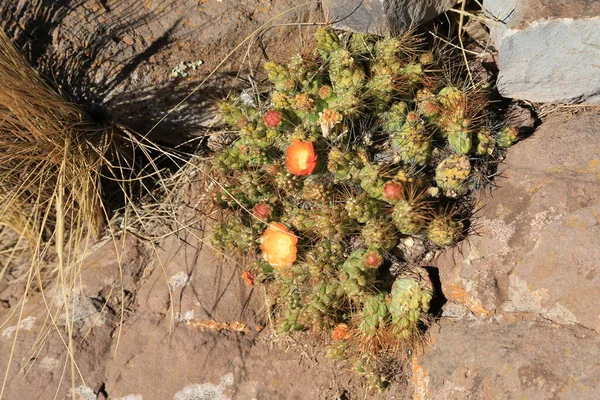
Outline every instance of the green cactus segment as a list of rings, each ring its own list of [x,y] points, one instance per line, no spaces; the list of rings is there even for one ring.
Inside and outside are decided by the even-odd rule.
[[[278,64],[274,62],[268,62],[264,64],[264,68],[267,74],[269,81],[273,84],[275,89],[282,92],[289,92],[293,91],[296,87],[296,83],[290,74],[288,68],[284,65]]]
[[[457,242],[461,236],[464,228],[463,222],[453,220],[451,216],[440,215],[435,217],[428,226],[427,237],[431,242],[440,247],[447,247]]]
[[[418,328],[418,324],[424,314],[429,311],[430,304],[432,297],[432,292],[419,281],[412,278],[397,278],[392,287],[389,308],[393,326],[393,330],[401,337],[408,337],[415,333]]]
[[[389,319],[390,313],[388,309],[388,305],[386,303],[386,296],[382,293],[378,293],[376,294],[367,296],[363,302],[362,315],[363,320],[361,323],[360,327],[363,332],[368,335],[373,335],[379,327],[383,327]]]
[[[315,37],[316,39],[317,49],[319,53],[323,59],[328,59],[331,53],[341,47],[340,39],[336,34],[329,29],[325,28],[319,28],[316,32]]]
[[[334,321],[337,314],[341,308],[343,291],[340,288],[338,284],[322,282],[319,282],[313,289],[308,306],[306,311],[307,317],[311,320],[313,324],[322,326]]]
[[[347,200],[345,207],[345,209],[349,217],[363,224],[374,218],[380,214],[382,210],[382,203],[367,196],[365,195],[358,197],[352,197]]]
[[[493,155],[495,148],[495,142],[493,133],[489,129],[483,128],[477,134],[475,145],[475,153],[480,156],[489,156]]]
[[[399,232],[406,235],[416,235],[424,229],[426,222],[426,218],[425,211],[422,206],[413,202],[406,200],[400,200],[395,205],[392,214],[392,219]]]
[[[414,112],[409,112],[403,125],[399,131],[393,133],[392,138],[392,145],[397,155],[401,161],[407,164],[413,164],[419,166],[425,165],[431,156],[432,148],[432,142],[430,137],[426,132],[424,123],[420,118],[418,114]]]
[[[467,193],[470,189],[468,181],[471,171],[471,164],[467,155],[457,155],[453,154],[444,159],[436,168],[435,175],[435,180],[438,187],[452,197],[463,195]]]
[[[348,50],[343,49],[339,49],[331,52],[329,59],[329,76],[333,85],[334,90],[354,92],[362,88],[365,82],[366,75],[362,67],[357,63],[352,55]]]
[[[452,123],[447,127],[447,134],[449,147],[455,152],[459,154],[467,154],[470,152],[472,145],[472,134],[469,128],[469,123],[467,119],[463,119]]]
[[[232,222],[228,223],[221,223],[214,227],[212,231],[212,242],[215,247],[224,251],[229,252],[236,250],[247,252],[254,249],[257,244],[256,240],[257,236],[252,230],[252,228],[242,225],[239,223]]]
[[[375,199],[380,200],[384,200],[384,191],[385,180],[381,176],[380,170],[378,166],[374,164],[368,163],[363,166],[363,167],[358,173],[357,177],[360,182],[361,188],[370,196]]]
[[[350,255],[343,264],[340,273],[340,285],[347,296],[351,298],[359,298],[363,292],[372,286],[376,273],[376,269],[366,265],[364,258],[365,250],[357,250]]]
[[[301,195],[304,200],[310,201],[314,201],[320,203],[324,203],[330,200],[332,196],[331,186],[328,182],[320,180],[318,178],[310,177],[305,180],[301,191]]]
[[[403,128],[406,118],[408,112],[407,110],[408,106],[407,106],[406,102],[398,102],[393,104],[392,104],[388,111],[387,111],[381,115],[382,127],[385,131],[389,133],[393,133],[400,132]]]
[[[284,310],[279,323],[279,331],[282,332],[296,331],[305,329],[305,326],[301,323],[304,316],[304,306],[302,303],[302,299],[299,291],[290,286],[283,292],[282,303]]]
[[[362,167],[362,162],[354,152],[343,151],[339,148],[333,147],[328,154],[327,167],[328,171],[332,173],[338,179],[344,181],[352,180],[359,175],[360,170]]]
[[[378,218],[376,219],[369,219],[362,229],[361,234],[367,246],[373,249],[380,249],[384,251],[390,250],[397,244],[397,233],[391,221],[386,218]]]
[[[499,149],[503,149],[507,148],[511,146],[518,141],[518,132],[516,128],[510,127],[506,127],[501,129],[499,133],[496,136],[496,143]]]

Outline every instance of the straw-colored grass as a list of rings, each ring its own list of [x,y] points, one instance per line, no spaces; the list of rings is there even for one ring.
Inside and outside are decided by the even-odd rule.
[[[25,315],[26,298],[36,292],[41,292],[47,314],[37,342],[31,350],[32,355],[39,352],[50,331],[55,331],[66,346],[71,373],[71,384],[74,388],[76,381],[84,381],[75,361],[73,322],[71,318],[82,263],[90,246],[101,235],[110,216],[103,198],[103,184],[109,181],[124,203],[131,203],[134,186],[137,193],[148,193],[145,183],[147,177],[161,179],[161,174],[151,160],[146,165],[155,173],[149,173],[135,164],[134,148],[146,157],[151,145],[121,127],[93,122],[80,107],[70,102],[50,87],[28,63],[4,33],[0,31],[0,233],[11,240],[10,247],[4,248],[0,254],[0,279],[4,278],[16,259],[21,265],[14,279],[19,280],[25,289],[20,302],[10,310],[0,323],[0,328],[10,320],[16,318],[18,327]],[[18,329],[14,336],[11,354],[3,372],[0,400],[3,397],[19,335]],[[129,211],[141,218],[142,209],[130,208]],[[44,290],[51,281],[54,288],[52,295]],[[119,247],[115,237],[108,231],[115,242],[115,248]],[[65,319],[63,324],[58,322],[63,314]]]

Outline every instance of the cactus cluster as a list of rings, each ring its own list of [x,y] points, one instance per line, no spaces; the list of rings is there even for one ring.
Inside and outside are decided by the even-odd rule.
[[[352,359],[357,369],[382,386],[388,377],[377,375],[372,367],[380,355],[407,346],[425,329],[432,295],[431,285],[397,243],[409,237],[419,241],[427,251],[445,248],[458,242],[466,235],[465,217],[473,207],[474,174],[490,174],[489,167],[518,137],[516,128],[507,127],[494,132],[486,97],[487,85],[468,85],[459,80],[450,82],[443,73],[445,57],[423,48],[423,42],[413,35],[386,38],[357,34],[338,33],[322,27],[317,30],[315,53],[293,56],[287,64],[267,62],[264,67],[270,86],[267,95],[257,95],[257,100],[229,98],[220,105],[223,122],[236,134],[234,143],[214,155],[215,176],[223,177],[214,196],[216,204],[227,211],[228,218],[213,229],[213,244],[227,254],[236,250],[257,258],[261,268],[254,267],[254,272],[278,303],[276,320],[281,331],[306,330],[332,331],[333,341],[328,354],[338,358]],[[399,273],[392,273],[391,264],[404,266]]]

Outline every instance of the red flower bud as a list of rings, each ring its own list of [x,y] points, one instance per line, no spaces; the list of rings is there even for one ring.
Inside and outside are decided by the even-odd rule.
[[[269,128],[274,128],[278,127],[281,123],[282,121],[281,114],[279,111],[275,110],[270,110],[265,113],[264,120],[266,124]]]
[[[391,202],[395,202],[400,200],[401,198],[402,200],[402,185],[396,182],[390,181],[392,182],[387,182],[384,186],[383,192],[384,196],[385,199]]]
[[[255,205],[253,209],[253,215],[258,218],[262,220],[266,220],[271,214],[271,207],[267,204],[262,202],[260,203]]]

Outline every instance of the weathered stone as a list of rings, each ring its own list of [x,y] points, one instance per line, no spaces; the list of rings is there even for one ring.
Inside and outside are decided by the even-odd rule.
[[[600,398],[598,359],[600,355],[600,339],[597,335],[579,327],[558,327],[550,323],[519,321],[513,323],[464,319],[458,322],[443,321],[432,333],[431,349],[418,362],[418,379],[413,379],[416,385],[415,392],[424,394],[420,397],[435,400],[468,399],[513,399],[518,398],[541,399],[584,399]]]
[[[387,35],[393,33],[400,33],[429,21],[449,9],[455,4],[457,0],[333,0],[324,0],[323,4],[326,15],[336,28],[365,33]]]
[[[533,136],[519,143],[510,149],[497,182],[499,186],[488,199],[484,199],[474,227],[480,235],[471,238],[458,249],[444,253],[437,261],[444,293],[451,301],[465,305],[474,314],[482,317],[520,313],[525,313],[561,324],[578,324],[600,332],[600,298],[594,295],[600,286],[600,146],[600,115],[589,113],[578,115],[567,121],[558,116],[549,119],[540,126]]]
[[[507,97],[538,102],[569,102],[600,103],[600,23],[600,3],[594,0],[578,0],[566,2],[551,2],[539,0],[485,0],[484,7],[497,22],[490,22],[491,37],[499,53],[498,68],[499,66],[498,88],[501,94]]]

